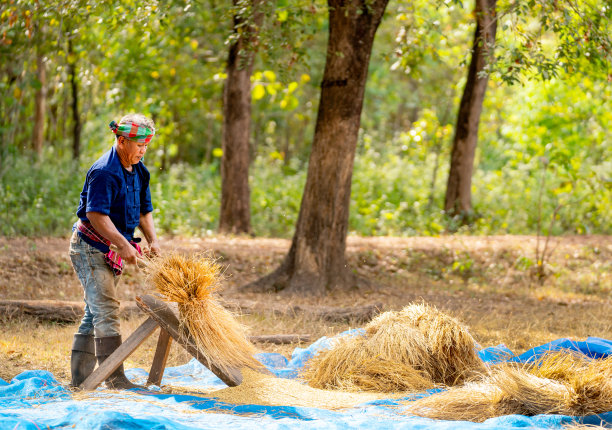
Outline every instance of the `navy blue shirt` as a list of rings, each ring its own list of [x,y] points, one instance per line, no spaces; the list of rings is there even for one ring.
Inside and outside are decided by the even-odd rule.
[[[132,172],[128,172],[122,165],[114,145],[92,165],[87,174],[76,215],[83,221],[88,221],[86,212],[97,212],[108,215],[119,232],[129,241],[133,239],[134,231],[139,224],[140,214],[145,214],[153,211],[149,186],[150,174],[145,165],[141,162],[132,166]],[[79,233],[85,241],[103,252],[108,252],[108,246],[94,241]]]

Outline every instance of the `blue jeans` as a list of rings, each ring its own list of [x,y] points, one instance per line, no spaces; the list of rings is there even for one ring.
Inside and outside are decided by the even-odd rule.
[[[84,289],[85,312],[77,333],[88,335],[93,334],[97,337],[115,336],[120,335],[120,328],[119,309],[120,303],[116,296],[119,277],[115,276],[104,259],[104,254],[81,239],[75,230],[70,241],[70,256],[73,267]]]

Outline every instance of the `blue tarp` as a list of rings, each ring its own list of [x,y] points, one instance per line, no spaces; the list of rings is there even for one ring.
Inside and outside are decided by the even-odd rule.
[[[574,421],[612,428],[612,412],[580,418],[555,415],[541,415],[530,417],[514,415],[498,417],[479,423],[435,420],[404,415],[400,401],[416,399],[430,394],[430,392],[413,395],[404,399],[378,400],[340,411],[332,411],[315,408],[226,404],[202,395],[162,394],[156,386],[149,390],[131,390],[118,393],[100,389],[90,394],[73,394],[59,383],[50,372],[39,370],[22,372],[9,383],[0,379],[0,429],[34,429],[57,428],[94,429],[216,429],[221,428],[312,429],[352,429],[356,428],[399,429],[432,429],[436,430],[455,429],[558,429]],[[584,341],[561,339],[537,347],[516,357],[505,345],[483,349],[478,353],[485,362],[515,361],[526,362],[540,356],[546,351],[575,350],[593,358],[612,356],[612,340],[591,337]],[[183,386],[201,390],[222,388],[226,385],[194,359],[185,365],[166,369],[162,385]],[[290,361],[280,354],[269,353],[259,354],[258,358],[278,377],[294,378],[307,360],[319,350],[329,347],[330,339],[322,338],[306,349],[296,348]],[[133,381],[143,383],[148,375],[143,369],[129,369],[126,373]],[[348,334],[360,334],[356,331]]]

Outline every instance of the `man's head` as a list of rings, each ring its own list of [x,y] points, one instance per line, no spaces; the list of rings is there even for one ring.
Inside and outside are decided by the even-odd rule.
[[[116,136],[116,141],[117,147],[120,151],[123,159],[130,165],[137,164],[143,157],[147,149],[149,143],[155,133],[154,122],[150,119],[141,114],[128,114],[122,118],[118,124],[113,120],[109,126],[111,130]]]

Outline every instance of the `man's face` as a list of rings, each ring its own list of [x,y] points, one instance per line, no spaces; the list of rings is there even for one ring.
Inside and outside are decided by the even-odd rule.
[[[143,158],[148,146],[148,143],[139,143],[131,140],[122,136],[119,139],[119,145],[121,145],[123,152],[126,157],[128,162],[133,165],[138,163]]]

